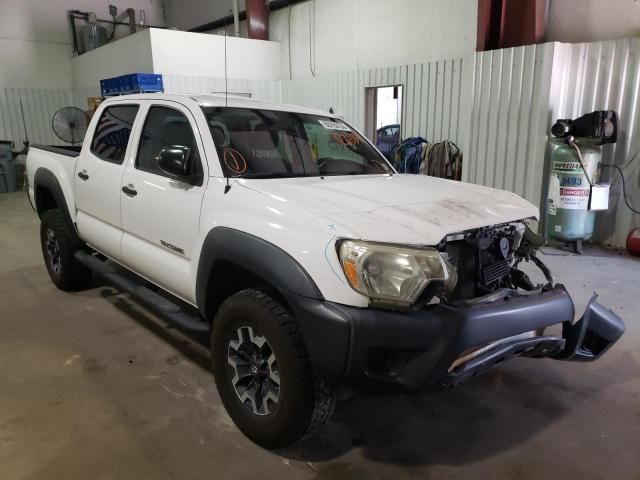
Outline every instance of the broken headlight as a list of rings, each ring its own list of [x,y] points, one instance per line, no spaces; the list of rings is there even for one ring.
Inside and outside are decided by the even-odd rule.
[[[432,248],[416,248],[393,245],[388,245],[348,240],[342,240],[338,247],[340,262],[351,288],[368,297],[375,303],[383,303],[406,307],[414,303],[429,283],[436,281],[445,282],[455,277],[455,272],[450,272],[445,261],[437,250]]]

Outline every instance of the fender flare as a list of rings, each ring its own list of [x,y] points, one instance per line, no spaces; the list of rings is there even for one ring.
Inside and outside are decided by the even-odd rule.
[[[277,246],[251,234],[227,227],[215,227],[209,232],[204,240],[198,265],[196,281],[196,303],[200,311],[206,316],[206,302],[209,289],[210,273],[217,260],[223,260],[233,263],[263,279],[280,291],[312,299],[325,300],[314,281],[304,268],[289,254]]]
[[[62,189],[54,173],[45,168],[41,167],[35,172],[33,189],[34,193],[35,208],[38,215],[40,218],[42,213],[38,208],[38,202],[37,193],[39,188],[45,188],[53,197],[57,207],[62,213],[65,224],[69,232],[73,232],[77,237],[77,230],[75,225],[71,218],[68,205]]]

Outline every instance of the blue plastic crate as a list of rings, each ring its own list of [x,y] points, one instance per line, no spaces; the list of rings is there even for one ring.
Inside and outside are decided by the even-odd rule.
[[[140,73],[134,73],[107,79],[102,79],[100,82],[102,95],[103,97],[137,93],[144,93],[163,92],[163,84],[162,75],[158,74]]]

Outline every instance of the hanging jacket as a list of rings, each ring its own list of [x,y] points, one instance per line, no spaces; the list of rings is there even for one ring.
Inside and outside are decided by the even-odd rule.
[[[396,150],[394,156],[394,166],[399,173],[408,173],[415,174],[419,173],[420,165],[422,161],[422,154],[423,144],[428,143],[423,137],[412,137],[405,140]]]

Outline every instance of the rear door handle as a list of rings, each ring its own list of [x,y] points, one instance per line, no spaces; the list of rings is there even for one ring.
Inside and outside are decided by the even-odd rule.
[[[89,179],[89,175],[86,172],[86,170],[82,170],[84,171],[81,171],[77,174],[80,179],[84,181],[88,180]]]
[[[134,186],[123,186],[122,188],[122,192],[126,194],[127,196],[132,197],[136,196],[137,195],[137,191],[132,187]]]

